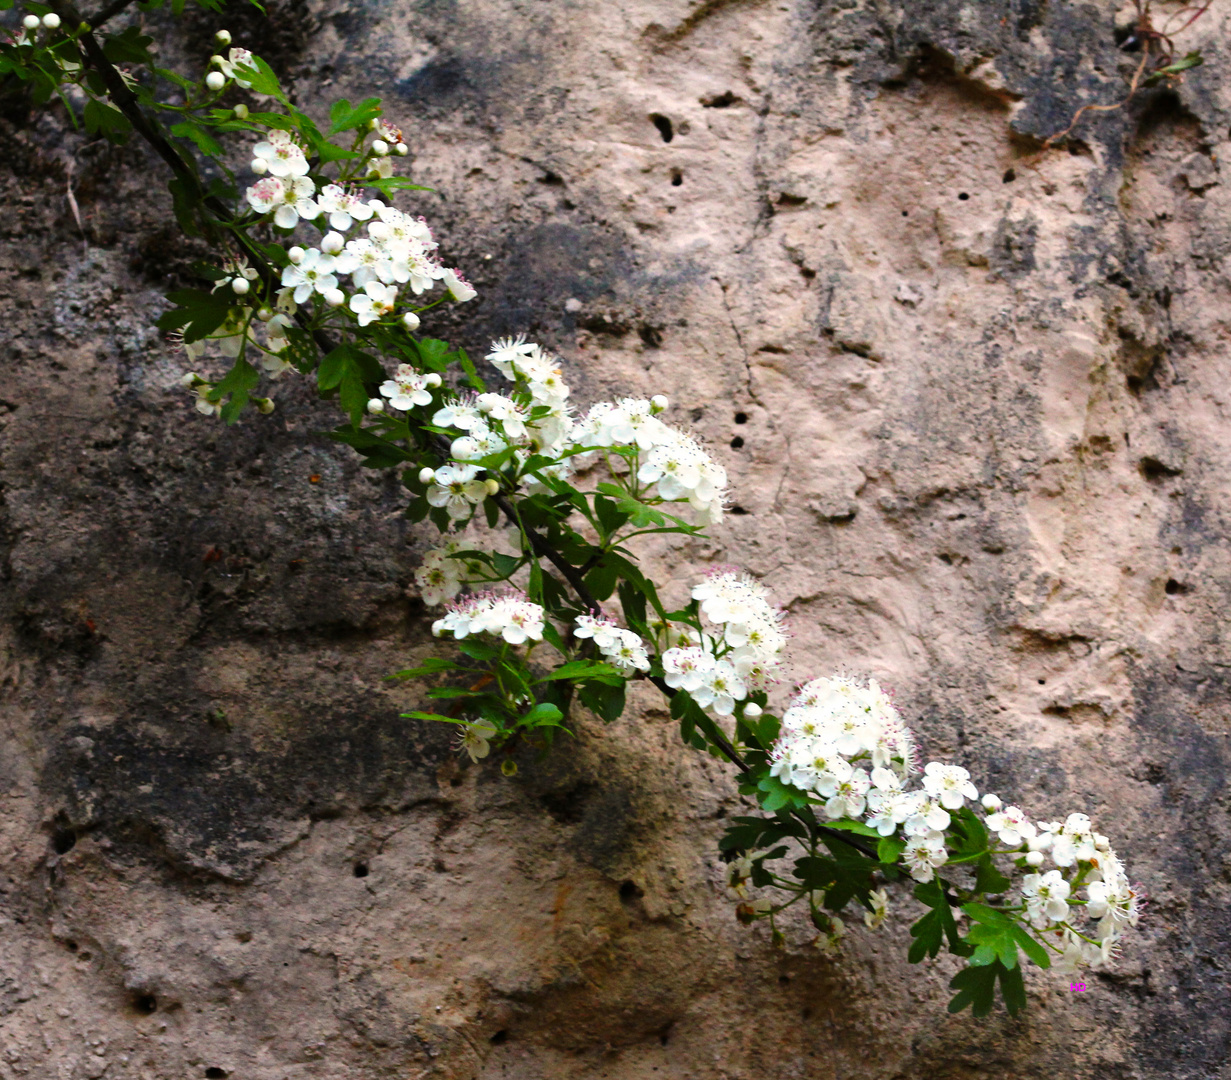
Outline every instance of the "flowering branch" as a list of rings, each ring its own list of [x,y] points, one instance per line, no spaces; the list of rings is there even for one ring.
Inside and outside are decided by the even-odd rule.
[[[516,773],[515,746],[549,747],[578,702],[608,723],[623,714],[628,682],[646,677],[667,697],[684,743],[735,765],[741,794],[756,801],[760,815],[735,818],[721,841],[741,922],[768,921],[775,946],[801,931],[822,951],[834,950],[845,929],[840,913],[857,904],[871,928],[885,919],[888,884],[908,880],[927,912],[912,925],[911,962],[947,949],[965,960],[949,1009],[988,1013],[998,990],[1010,1012],[1024,1007],[1021,954],[1043,969],[1110,964],[1125,927],[1137,923],[1140,899],[1109,843],[1080,812],[1048,824],[977,790],[964,767],[932,761],[919,770],[914,739],[890,697],[872,680],[814,677],[775,708],[769,698],[785,675],[786,621],[763,585],[732,567],[715,567],[679,609],[668,610],[629,544],[651,534],[700,535],[723,520],[728,476],[696,437],[667,423],[667,398],[627,398],[576,409],[559,358],[521,336],[494,342],[486,358],[506,383],[505,392],[490,391],[465,351],[416,332],[441,302],[466,303],[477,294],[458,270],[444,266],[429,225],[391,204],[397,191],[422,190],[394,173],[394,161],[409,152],[401,131],[383,120],[379,100],[334,102],[327,131],[290,103],[269,66],[220,31],[209,71],[196,82],[154,65],[148,39],[132,28],[100,41],[63,0],[0,49],[0,70],[34,82],[46,99],[68,82],[87,92],[86,129],[119,141],[136,131],[168,164],[177,221],[216,249],[219,264],[203,272],[212,287],[178,290],[157,324],[180,337],[192,361],[230,362],[222,376],[184,375],[198,411],[234,424],[249,405],[271,413],[278,379],[296,371],[342,408],[343,422],[329,436],[355,449],[366,468],[398,470],[413,522],[430,519],[445,538],[414,574],[425,603],[445,608],[431,629],[457,649],[397,675],[434,681],[425,696],[447,710],[405,715],[458,726],[461,749],[477,762],[500,748],[506,775]],[[247,167],[234,168],[226,146],[253,137]],[[227,180],[204,184],[195,154],[211,159]],[[120,73],[115,56],[146,67],[144,82]],[[166,83],[176,100],[155,94]]]

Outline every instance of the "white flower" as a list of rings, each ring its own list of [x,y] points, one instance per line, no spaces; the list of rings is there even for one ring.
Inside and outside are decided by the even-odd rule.
[[[988,816],[986,823],[989,830],[998,834],[1000,841],[1009,847],[1015,848],[1036,835],[1036,829],[1022,810],[1015,806],[1007,806]]]
[[[295,176],[283,182],[274,177],[266,177],[248,190],[246,196],[250,204],[260,212],[267,213],[272,206],[274,210],[274,222],[279,228],[292,229],[296,227],[301,217],[306,220],[312,220],[319,216],[319,209],[312,199],[315,189],[313,181],[305,176]],[[273,198],[273,184],[280,185],[281,191]]]
[[[423,562],[415,571],[415,580],[420,590],[424,603],[430,606],[439,605],[456,596],[460,591],[465,579],[461,560],[449,557],[457,547],[451,544],[442,549],[434,549],[425,554]]]
[[[446,465],[436,471],[433,486],[428,489],[426,496],[431,506],[445,509],[450,518],[459,521],[469,516],[474,506],[484,501],[488,492],[484,481],[477,479],[477,467],[468,465]]]
[[[261,160],[266,163],[269,174],[274,177],[303,177],[309,172],[309,163],[301,147],[293,141],[290,133],[280,130],[275,130],[270,132],[266,139],[256,144],[253,151],[255,160]],[[244,50],[232,50],[233,53]]]
[[[696,646],[672,648],[663,653],[662,658],[664,673],[664,680],[672,689],[682,689],[692,694],[701,688],[714,664],[713,657],[706,651]]]
[[[283,285],[293,289],[293,299],[296,304],[303,304],[315,292],[323,295],[337,288],[337,277],[331,272],[334,268],[334,257],[322,254],[317,248],[307,250],[298,264],[291,264],[283,269],[281,280]]]
[[[855,770],[849,777],[838,784],[835,793],[825,804],[825,813],[830,819],[847,818],[857,818],[863,814],[865,806],[865,798],[870,786],[868,774],[862,770]]]
[[[488,755],[490,751],[490,740],[496,733],[496,727],[487,720],[478,720],[464,725],[460,733],[458,750],[468,754],[472,762],[477,762]]]
[[[447,632],[460,639],[474,633],[488,633],[499,636],[511,644],[522,644],[529,640],[542,640],[545,614],[542,607],[529,601],[524,594],[513,589],[499,593],[488,593],[469,597],[457,604],[451,605],[446,615],[433,624],[432,631],[437,637]]]
[[[934,762],[925,765],[923,783],[925,790],[947,810],[956,810],[961,809],[966,799],[977,800],[978,791],[970,780],[970,773],[962,767]]]
[[[926,836],[914,837],[909,840],[903,852],[902,859],[912,877],[917,881],[924,883],[932,881],[935,875],[935,869],[945,864],[948,860],[943,833],[933,832]]]
[[[519,376],[516,367],[519,360],[534,353],[538,347],[533,343],[527,343],[523,334],[516,337],[499,339],[492,343],[491,350],[486,357],[506,379],[514,380]]]
[[[718,716],[728,716],[733,713],[736,701],[743,700],[747,695],[747,687],[732,664],[725,660],[717,660],[707,672],[703,684],[692,695],[699,706],[711,708]]]
[[[1027,914],[1034,926],[1043,930],[1052,924],[1066,921],[1069,913],[1068,898],[1070,894],[1070,886],[1059,870],[1052,870],[1045,874],[1026,874],[1022,880],[1021,892],[1025,902]]]
[[[342,232],[348,231],[356,221],[368,221],[373,217],[375,210],[371,203],[363,199],[358,191],[348,191],[336,184],[329,184],[322,188],[318,200],[318,205],[323,212],[329,215],[329,223],[332,228]]]
[[[364,292],[352,295],[349,304],[350,309],[355,312],[360,326],[365,326],[387,315],[391,314],[396,304],[398,289],[375,281],[370,281],[363,286]]]
[[[466,302],[478,296],[476,290],[461,276],[460,272],[454,269],[445,269],[441,277],[445,287],[455,301],[460,302]]]
[[[888,911],[888,895],[886,890],[882,888],[871,891],[868,898],[872,910],[865,910],[863,918],[868,929],[878,929],[885,921]]]
[[[403,364],[398,366],[393,378],[383,383],[380,388],[380,394],[389,399],[389,403],[394,409],[407,410],[417,405],[428,405],[431,401],[431,394],[427,388],[430,384],[428,375],[417,372],[411,365]]]
[[[247,89],[251,88],[251,83],[240,77],[244,69],[255,71],[259,69],[250,51],[245,49],[236,47],[230,49],[226,59],[219,57],[215,58],[215,62],[225,76],[229,79],[234,79],[241,88]],[[285,175],[280,172],[274,175]]]
[[[637,633],[618,627],[606,616],[581,615],[575,621],[574,636],[582,639],[589,638],[593,640],[600,653],[614,665],[627,671],[637,670],[648,671],[650,667],[650,660],[644,643]]]

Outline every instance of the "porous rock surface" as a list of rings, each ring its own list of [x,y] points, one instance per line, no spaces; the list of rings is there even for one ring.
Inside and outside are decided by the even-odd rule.
[[[423,692],[384,677],[428,653],[427,613],[406,587],[431,532],[405,524],[397,478],[370,474],[320,434],[333,417],[304,384],[283,381],[275,414],[227,430],[195,413],[175,380],[188,364],[151,324],[196,254],[169,226],[159,163],[74,136],[57,113],[7,109],[2,127],[3,547],[0,758],[0,1078],[42,1080],[485,1078],[1227,1077],[1229,661],[1223,619],[1231,586],[1231,365],[1228,322],[1231,191],[1220,178],[1231,118],[1225,13],[1217,6],[1177,43],[1207,57],[1180,85],[1146,90],[1121,111],[1086,115],[1068,149],[1037,152],[1082,104],[1120,99],[1138,58],[1117,48],[1132,6],[1035,0],[629,0],[625,2],[320,0],[272,5],[276,32],[228,12],[238,43],[272,51],[305,108],[378,94],[414,143],[413,176],[438,192],[401,201],[423,211],[482,298],[428,327],[480,354],[491,335],[525,330],[562,351],[577,402],[663,391],[731,471],[735,506],[714,537],[646,550],[652,568],[677,593],[715,561],[748,566],[790,610],[795,673],[870,672],[892,687],[930,756],[949,758],[1042,819],[1084,810],[1110,835],[1151,901],[1117,971],[1091,978],[1085,993],[1036,971],[1025,1017],[946,1015],[950,962],[904,963],[914,902],[903,894],[881,932],[854,926],[840,957],[819,956],[800,927],[785,951],[736,923],[715,845],[727,817],[744,809],[728,770],[681,747],[659,698],[643,685],[619,723],[577,718],[577,736],[512,779],[457,758],[446,733],[399,717]],[[203,65],[214,23],[197,18],[165,47]]]

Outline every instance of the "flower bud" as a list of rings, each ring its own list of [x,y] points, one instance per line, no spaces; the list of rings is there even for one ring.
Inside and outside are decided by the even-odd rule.
[[[259,321],[268,322],[274,317],[274,311],[267,306],[263,306],[257,310],[256,317]]]
[[[488,478],[485,482],[486,491],[489,496],[494,496],[499,492],[500,488],[498,481],[493,478]]]
[[[232,35],[226,30],[218,30],[215,35],[215,41],[219,47],[225,47],[230,45],[232,41]]]
[[[373,118],[368,122],[368,126],[369,130],[377,130],[380,125],[380,122],[378,118]]]
[[[1027,864],[1033,867],[1039,867],[1044,861],[1044,854],[1040,851],[1030,851],[1025,856],[1025,860]]]
[[[439,387],[442,383],[442,377],[437,373],[434,372],[426,374],[425,378],[426,386],[433,388]]]
[[[268,163],[265,159],[259,158],[254,158],[250,164],[250,170],[257,175],[264,175],[268,170]]]
[[[429,467],[425,467],[420,470],[418,476],[419,482],[424,485],[431,484],[435,479],[435,470]]]
[[[237,119],[247,119],[249,112],[248,105],[240,103],[235,105],[233,111]]]
[[[370,150],[375,156],[384,157],[389,154],[389,147],[388,143],[381,139],[375,139],[371,145]]]
[[[343,236],[338,231],[329,231],[322,239],[320,245],[321,251],[327,254],[335,255],[342,251],[345,243]]]
[[[666,410],[669,406],[669,400],[665,395],[654,395],[651,399],[651,409],[652,413],[660,413]]]
[[[216,54],[210,57],[210,65],[215,66],[221,66],[226,63],[225,58]]]
[[[744,707],[743,714],[745,718],[754,719],[762,715],[763,709],[754,702],[747,702]]]
[[[26,30],[31,31],[37,30],[41,26],[41,21],[38,16],[30,14],[23,19],[23,25]]]
[[[999,811],[1003,805],[1002,800],[997,796],[991,793],[988,793],[983,796],[981,801],[984,809],[993,812]]]
[[[257,407],[259,412],[265,415],[271,414],[275,409],[275,404],[273,400],[268,398],[254,398],[253,400]]]
[[[61,23],[60,16],[52,12],[43,16],[42,22],[44,27],[50,30],[54,30],[60,27]]]
[[[297,265],[302,261],[306,253],[303,248],[296,245],[291,247],[287,252],[288,257],[291,263]]]
[[[335,288],[324,293],[324,299],[327,305],[331,307],[341,307],[346,301],[346,296],[342,290]]]
[[[181,376],[179,381],[183,386],[191,388],[197,384],[199,380],[199,377],[196,372],[188,372]]]
[[[463,436],[453,441],[451,448],[451,456],[458,460],[468,460],[478,455],[479,449],[479,444],[473,437]]]
[[[226,84],[225,76],[220,72],[210,72],[205,79],[205,84],[208,89],[215,92],[222,90]]]
[[[244,277],[235,277],[229,282],[234,293],[238,296],[245,296],[250,290],[250,283]]]
[[[372,415],[377,415],[385,413],[385,402],[380,398],[373,398],[368,400],[366,408],[367,412]]]
[[[409,146],[403,142],[396,144],[394,150],[400,156],[405,156],[409,154]]]
[[[412,332],[417,329],[420,325],[421,320],[417,314],[413,312],[407,312],[403,317],[402,321],[407,330]]]

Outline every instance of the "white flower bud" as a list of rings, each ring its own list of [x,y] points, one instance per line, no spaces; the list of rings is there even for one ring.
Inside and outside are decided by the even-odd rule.
[[[23,19],[23,25],[26,30],[33,31],[37,30],[41,24],[41,21],[38,16],[30,14]]]
[[[273,318],[274,312],[267,306],[263,306],[256,311],[256,318],[262,322],[268,322]]]
[[[1025,860],[1027,864],[1033,867],[1039,867],[1044,861],[1044,854],[1040,851],[1030,851],[1025,856]]]
[[[199,379],[199,377],[196,372],[188,372],[181,376],[179,381],[183,386],[191,388],[196,384]]]
[[[412,331],[416,330],[420,325],[421,320],[417,314],[413,312],[407,312],[403,317],[402,321],[407,330]]]
[[[368,400],[366,408],[367,412],[372,415],[377,415],[385,413],[385,402],[380,398],[373,398]]]
[[[335,255],[342,251],[345,244],[345,240],[341,233],[334,231],[330,231],[323,236],[320,245],[320,250],[327,254]]]
[[[275,404],[273,400],[268,398],[255,398],[254,400],[260,413],[267,415],[271,413],[275,410]]]
[[[291,247],[287,252],[288,257],[291,263],[297,265],[302,261],[306,253],[304,249],[296,245]]]
[[[215,41],[219,47],[225,47],[230,45],[232,41],[232,35],[226,30],[218,30],[215,35]]]
[[[488,478],[485,482],[486,491],[489,496],[495,496],[499,491],[499,482],[493,478]]]
[[[651,411],[654,413],[660,413],[666,410],[669,406],[669,399],[664,395],[654,395],[651,399]]]
[[[389,147],[388,143],[381,139],[375,139],[370,148],[372,153],[376,156],[381,157],[386,157],[389,153]]]
[[[763,709],[754,702],[747,702],[744,707],[743,714],[745,718],[754,719],[762,715]]]
[[[259,158],[254,158],[250,164],[250,169],[254,174],[263,175],[268,172],[268,163],[265,159]]]
[[[368,126],[369,130],[377,130],[380,125],[380,122],[378,118],[373,118],[368,122]]]
[[[234,293],[239,296],[245,296],[250,290],[250,285],[249,281],[242,277],[235,277],[229,282]]]
[[[478,404],[479,411],[485,414],[490,414],[496,406],[496,402],[489,398],[485,400],[481,400]]]
[[[409,146],[403,142],[396,144],[394,149],[399,156],[405,156],[409,154]]]
[[[331,289],[324,293],[324,299],[327,305],[331,307],[341,307],[346,301],[346,297],[343,291],[335,288]]]
[[[248,105],[240,103],[235,105],[233,111],[237,119],[247,119],[249,112]]]
[[[53,30],[59,28],[61,24],[60,16],[52,12],[43,16],[42,23],[48,29]]]
[[[435,471],[429,467],[425,467],[419,471],[418,477],[419,482],[424,485],[431,484],[435,478]]]
[[[206,77],[205,84],[208,89],[216,92],[222,90],[226,84],[225,76],[220,72],[211,72]]]
[[[226,63],[225,58],[216,54],[210,57],[210,65],[215,66],[221,66]]]
[[[983,795],[981,802],[984,809],[992,812],[999,811],[1003,805],[1002,800],[997,796],[991,793]]]
[[[468,460],[478,455],[479,449],[479,444],[473,437],[463,436],[455,440],[451,446],[451,456],[457,460]]]
[[[434,388],[439,387],[442,383],[442,377],[437,373],[433,372],[427,374],[425,377],[425,382],[428,387]]]

